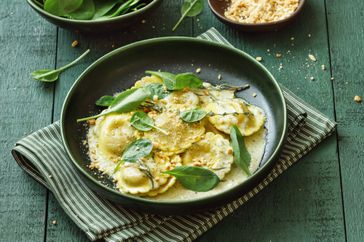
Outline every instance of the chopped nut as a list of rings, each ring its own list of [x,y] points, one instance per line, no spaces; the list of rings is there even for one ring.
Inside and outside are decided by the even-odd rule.
[[[147,23],[146,22],[146,20],[144,19],[140,22],[143,24]]]
[[[218,80],[221,80],[222,79],[222,75],[220,73],[218,76]]]
[[[311,81],[315,80],[315,79],[312,75],[310,78]]]
[[[325,65],[321,65],[321,69],[324,70],[326,70],[326,66]]]
[[[201,68],[197,68],[196,71],[196,73],[200,73],[201,72]]]
[[[280,53],[276,53],[276,55],[274,55],[278,58],[282,57],[282,54]]]
[[[354,101],[358,103],[361,103],[362,101],[362,100],[361,96],[356,95],[354,98]]]
[[[88,120],[87,123],[90,125],[95,125],[96,121],[95,119],[90,119],[92,120]]]
[[[153,101],[158,101],[158,96],[156,95],[153,96]]]
[[[227,153],[228,155],[229,153],[229,155],[233,153],[233,152],[232,148],[228,148]]]
[[[255,97],[257,96],[257,93],[253,93],[252,96]]]
[[[51,179],[52,177],[52,175],[47,176]]]
[[[311,34],[309,32],[308,37],[311,38]]]
[[[311,54],[308,55],[308,56],[311,61],[316,62],[317,60],[315,56]]]
[[[199,161],[195,161],[195,163],[194,161],[192,165],[195,166],[202,166],[202,163]]]
[[[256,58],[257,61],[261,62],[263,59],[262,57],[258,56]]]
[[[291,42],[292,41],[296,39],[293,37],[290,38]]]
[[[333,81],[334,79],[334,77],[332,77],[329,79]]]
[[[52,223],[54,225],[58,224],[57,223],[57,221],[56,220],[52,220],[51,224]]]
[[[78,40],[74,40],[71,45],[73,48],[77,47],[79,44]]]

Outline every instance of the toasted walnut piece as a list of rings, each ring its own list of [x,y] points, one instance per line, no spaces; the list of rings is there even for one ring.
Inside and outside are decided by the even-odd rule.
[[[262,57],[258,56],[256,58],[257,61],[261,62],[263,59]]]
[[[92,120],[88,120],[87,123],[90,125],[95,125],[96,121],[95,119],[90,119]]]
[[[73,48],[77,47],[79,44],[78,40],[74,40],[71,45]]]
[[[356,95],[354,98],[354,101],[358,103],[361,103],[362,101],[362,100],[361,96]]]
[[[309,54],[308,56],[311,61],[316,62],[317,61],[316,57],[312,54]]]

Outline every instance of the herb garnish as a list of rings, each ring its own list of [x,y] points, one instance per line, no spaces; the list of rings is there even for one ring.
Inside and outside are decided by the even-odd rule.
[[[172,91],[175,90],[181,90],[185,88],[201,88],[203,85],[203,81],[193,73],[187,73],[175,74],[167,72],[151,71],[146,71],[147,74],[150,74],[158,77],[162,79],[167,89]]]
[[[156,97],[157,95],[158,99],[162,99],[169,95],[170,93],[166,90],[164,85],[159,83],[153,83],[146,86],[144,87],[149,90],[151,94],[149,98],[150,98],[152,101],[155,95]]]
[[[31,75],[33,78],[39,81],[46,82],[53,82],[57,80],[58,80],[60,74],[65,70],[75,65],[76,64],[91,51],[88,49],[80,56],[76,59],[70,63],[64,66],[54,70],[47,69],[43,69],[32,72]]]
[[[205,168],[200,167],[188,166],[176,166],[173,170],[162,172],[168,174],[175,176],[180,183],[186,188],[193,191],[200,192],[205,192],[210,190],[214,188],[220,181],[219,177],[213,172]]]
[[[119,162],[114,170],[114,173],[118,171],[120,169],[120,165],[124,162],[128,162],[133,163],[137,162],[140,159],[150,154],[153,148],[153,145],[151,141],[147,139],[138,139],[130,144],[124,151],[121,158],[120,162]]]
[[[133,111],[139,107],[141,103],[145,101],[150,95],[150,92],[144,88],[132,88],[134,89],[129,89],[119,94],[112,103],[108,109],[101,113],[90,117],[83,118],[77,119],[77,122],[87,121],[88,120],[97,118],[108,114],[115,113],[123,113]]]
[[[172,31],[175,31],[181,23],[185,17],[194,17],[200,14],[202,11],[204,7],[204,0],[184,0],[186,1],[182,4],[181,11],[181,15],[182,15],[176,24],[173,28]]]
[[[114,102],[115,98],[114,96],[104,95],[106,96],[103,96],[97,100],[95,104],[98,106],[104,107],[108,107]]]
[[[134,113],[130,121],[132,126],[141,131],[149,131],[153,128],[154,128],[159,131],[166,135],[169,133],[164,130],[155,126],[152,118],[151,118],[145,113],[141,111],[138,111]]]
[[[180,113],[180,116],[183,121],[190,123],[196,122],[202,120],[208,113],[206,111],[199,109],[194,109],[192,110],[188,110]]]
[[[251,175],[249,168],[251,160],[251,156],[248,151],[245,145],[244,138],[236,125],[231,126],[230,134],[231,142],[233,150],[235,163],[249,176]]]

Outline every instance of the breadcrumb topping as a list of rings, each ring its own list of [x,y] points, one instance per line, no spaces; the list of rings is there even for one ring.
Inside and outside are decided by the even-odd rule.
[[[291,15],[295,12],[299,4],[299,0],[232,0],[230,5],[225,12],[225,16],[229,19],[235,21],[243,23],[264,23],[273,22],[285,19]]]

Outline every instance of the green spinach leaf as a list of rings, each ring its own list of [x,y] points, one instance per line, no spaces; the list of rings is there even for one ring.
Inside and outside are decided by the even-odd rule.
[[[203,110],[199,109],[194,109],[192,110],[188,110],[180,113],[180,116],[183,121],[190,123],[196,122],[202,120],[207,114],[207,112]]]
[[[65,15],[71,19],[84,20],[88,20],[92,19],[95,13],[95,5],[93,0],[83,0],[83,1],[80,7],[73,11]]]
[[[147,74],[150,74],[158,77],[161,78],[165,85],[168,91],[169,90],[174,90],[175,80],[176,75],[172,73],[167,72],[151,71],[146,71]]]
[[[151,71],[146,71],[147,74],[150,74],[158,77],[162,79],[167,89],[172,91],[175,90],[181,90],[185,88],[198,88],[202,87],[203,81],[198,77],[192,73],[183,73],[175,75],[175,74],[167,72]]]
[[[193,191],[200,192],[205,192],[210,190],[214,188],[220,181],[219,177],[213,172],[205,168],[189,166],[177,166],[172,170],[163,172],[169,174],[175,176],[180,183],[186,188]]]
[[[107,95],[103,96],[97,100],[95,104],[98,106],[104,107],[108,107],[112,105],[112,104],[115,100],[115,97],[113,96],[112,96]]]
[[[132,126],[141,131],[149,131],[153,128],[165,134],[165,135],[169,135],[167,134],[169,133],[164,130],[155,126],[154,123],[153,119],[151,118],[145,113],[141,111],[138,111],[134,113],[130,121]]]
[[[108,109],[101,113],[93,116],[78,119],[77,122],[87,121],[88,120],[93,119],[113,113],[123,113],[133,111],[138,108],[140,104],[146,100],[150,95],[150,92],[144,88],[135,88],[133,89],[129,89],[123,92],[116,97],[114,101]]]
[[[45,0],[44,5],[44,10],[54,15],[59,16],[65,16],[72,12],[76,10],[82,5],[83,1],[84,0]]]
[[[181,8],[181,13],[182,15],[178,21],[173,28],[172,31],[175,31],[184,19],[186,17],[194,17],[198,15],[203,11],[204,5],[204,0],[185,0]]]
[[[203,81],[193,73],[182,73],[176,75],[175,80],[174,90],[181,90],[187,87],[190,88],[198,88],[202,87],[203,83]]]
[[[231,142],[233,150],[234,158],[235,163],[249,176],[251,175],[249,168],[251,160],[251,156],[248,151],[245,145],[244,138],[236,125],[231,126],[230,134]]]
[[[95,6],[95,13],[92,19],[97,19],[105,15],[113,9],[120,1],[121,0],[94,0]]]
[[[150,154],[153,148],[153,145],[151,141],[147,139],[139,139],[128,145],[128,146],[124,151],[122,155],[121,159],[117,165],[114,170],[114,173],[118,171],[120,167],[123,162],[132,162],[130,163],[138,162],[138,160]]]
[[[54,70],[46,69],[38,70],[31,73],[32,78],[33,78],[39,81],[46,82],[53,82],[57,80],[58,80],[60,74],[65,70],[71,67],[76,64],[91,51],[89,50],[88,50],[85,52],[79,57],[70,63],[60,68]]]

